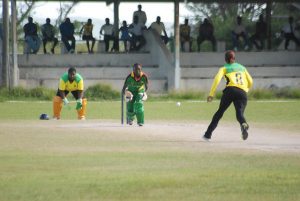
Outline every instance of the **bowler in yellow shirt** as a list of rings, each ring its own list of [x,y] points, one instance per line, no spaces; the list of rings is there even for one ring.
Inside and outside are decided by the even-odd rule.
[[[206,131],[203,137],[203,139],[207,141],[211,139],[212,133],[217,126],[219,121],[222,117],[224,113],[231,104],[233,102],[236,112],[236,117],[241,126],[242,138],[245,141],[248,137],[248,132],[249,126],[244,116],[244,112],[247,104],[247,93],[252,86],[253,85],[253,81],[251,76],[243,65],[235,62],[235,52],[230,50],[225,53],[225,58],[226,64],[220,68],[217,74],[214,79],[209,95],[207,98],[207,102],[211,102],[215,94],[216,89],[220,82],[223,76],[226,81],[226,87],[223,91],[220,103],[219,108],[213,117],[211,122]]]

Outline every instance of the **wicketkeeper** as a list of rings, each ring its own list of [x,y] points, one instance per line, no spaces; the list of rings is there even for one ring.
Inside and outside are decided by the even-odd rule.
[[[137,120],[137,124],[142,127],[144,123],[144,106],[143,101],[147,100],[147,96],[146,92],[148,88],[148,79],[144,72],[142,72],[142,65],[137,63],[133,65],[133,70],[127,77],[124,83],[123,90],[122,88],[122,93],[125,94],[127,107],[127,116],[129,125],[133,124],[134,117],[136,116]]]
[[[68,72],[64,73],[60,78],[58,90],[56,95],[53,99],[53,118],[58,120],[60,117],[61,112],[62,108],[63,105],[68,106],[69,102],[66,96],[67,96],[70,91],[76,100],[76,109],[78,114],[78,118],[79,120],[83,120],[85,119],[86,111],[87,99],[83,97],[83,90],[84,88],[83,79],[80,74],[76,73],[76,69],[72,67],[68,69]]]

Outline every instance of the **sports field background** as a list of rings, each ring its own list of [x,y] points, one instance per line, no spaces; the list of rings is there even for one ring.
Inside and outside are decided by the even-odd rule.
[[[176,106],[176,101],[161,102],[157,101],[145,103],[145,115],[146,123],[144,127],[120,125],[120,102],[89,102],[86,122],[76,120],[75,103],[71,103],[71,109],[64,108],[62,112],[62,120],[57,121],[53,120],[45,121],[38,120],[40,113],[46,113],[51,116],[52,102],[0,102],[0,129],[0,200],[107,200],[111,201],[118,200],[197,200],[228,201],[252,200],[277,201],[281,200],[300,201],[300,101],[249,101],[245,114],[250,125],[249,140],[241,141],[239,126],[235,119],[234,110],[232,106],[225,114],[214,134],[211,143],[202,142],[201,137],[218,105],[218,101],[209,104],[205,102],[182,102],[180,107]]]

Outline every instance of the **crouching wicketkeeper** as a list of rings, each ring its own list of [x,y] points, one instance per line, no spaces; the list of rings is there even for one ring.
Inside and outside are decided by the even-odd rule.
[[[68,69],[68,72],[64,73],[61,77],[59,83],[59,87],[56,95],[53,99],[53,118],[58,120],[59,119],[63,104],[65,105],[65,106],[69,104],[69,102],[66,96],[67,96],[70,91],[76,100],[76,109],[78,114],[78,118],[79,120],[83,120],[85,119],[86,111],[87,99],[83,98],[83,90],[84,86],[83,83],[83,79],[80,74],[76,73],[76,69],[72,67]]]
[[[123,94],[125,94],[127,107],[127,114],[128,122],[131,126],[132,125],[135,115],[137,119],[137,124],[142,127],[144,123],[144,106],[143,101],[147,100],[147,96],[146,92],[148,88],[148,79],[144,72],[142,72],[142,65],[137,63],[133,65],[133,70],[127,77],[124,84],[122,91]]]

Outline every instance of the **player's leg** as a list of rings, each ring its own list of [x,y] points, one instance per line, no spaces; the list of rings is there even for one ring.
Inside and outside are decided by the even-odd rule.
[[[138,125],[141,126],[144,124],[144,107],[142,99],[143,97],[143,93],[140,93],[136,95],[136,98],[134,104],[134,110],[136,114],[137,120]]]
[[[59,90],[58,89],[56,95],[53,99],[53,119],[58,119],[56,120],[60,119],[60,116],[63,104],[62,98],[61,98]],[[65,96],[68,96],[66,95],[70,92],[69,91],[65,91]]]
[[[86,111],[87,103],[87,99],[83,97],[82,100],[82,108],[78,110],[77,109],[78,119],[80,120],[84,120],[86,117]],[[71,92],[73,96],[76,100],[79,98],[78,93],[79,95],[79,91],[73,91]]]
[[[80,120],[84,120],[86,117],[86,112],[87,100],[88,99],[84,98],[82,100],[82,108],[78,110],[77,111],[78,115],[78,119]]]
[[[235,107],[236,113],[236,117],[239,123],[240,123],[242,133],[242,137],[245,141],[248,137],[248,133],[247,131],[249,128],[249,126],[244,116],[244,112],[247,105],[247,93],[240,89],[235,89],[236,91],[236,98],[233,102]]]
[[[128,124],[132,125],[135,115],[134,108],[134,104],[135,98],[134,96],[132,100],[127,102],[126,104],[126,108],[127,112],[126,110],[126,115],[128,119]]]
[[[59,89],[56,94],[56,96],[54,96],[53,101],[53,119],[58,119],[56,120],[60,119],[60,116],[63,104],[62,98],[60,96]]]
[[[223,92],[223,94],[220,103],[219,108],[215,114],[214,115],[211,122],[206,131],[204,137],[208,139],[210,139],[213,131],[214,131],[217,126],[219,121],[222,117],[224,113],[230,105],[232,102],[232,87],[227,87]]]

